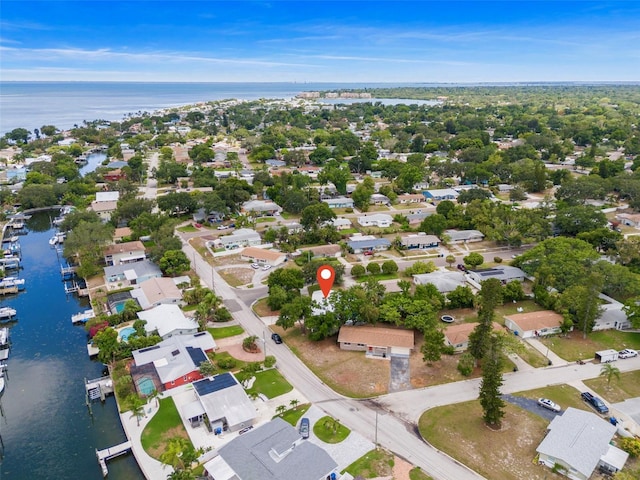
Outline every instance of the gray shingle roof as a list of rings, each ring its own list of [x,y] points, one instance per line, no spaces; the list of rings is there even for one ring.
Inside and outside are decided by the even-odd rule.
[[[220,455],[242,480],[320,480],[333,471],[337,466],[336,462],[321,448],[307,441],[300,441],[301,437],[296,429],[280,418],[276,418],[268,423],[237,437],[219,450]],[[288,450],[287,454],[283,455]]]

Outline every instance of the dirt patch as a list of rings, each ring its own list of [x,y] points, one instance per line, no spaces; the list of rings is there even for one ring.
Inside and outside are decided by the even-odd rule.
[[[253,308],[255,313],[260,317],[279,316],[280,311],[274,311],[270,309],[267,303],[267,299],[264,298],[259,300],[254,304]]]
[[[252,282],[255,271],[251,268],[236,267],[232,268],[219,269],[218,272],[225,280],[230,286],[235,287],[248,284]]]
[[[285,341],[304,362],[326,383],[332,388],[345,395],[355,397],[365,397],[387,393],[389,381],[390,369],[388,360],[365,358],[364,352],[344,351],[338,347],[335,336],[318,342],[311,341],[301,334],[297,327],[284,332],[279,326],[272,329],[281,334]]]
[[[160,439],[158,443],[153,445],[148,448],[147,452],[152,458],[159,459],[162,454],[167,450],[170,440],[177,437],[184,438],[189,440],[189,436],[182,425],[170,429],[165,431]]]
[[[409,473],[412,470],[413,466],[409,463],[402,459],[396,456],[394,459],[394,463],[392,471],[393,479],[396,480],[410,480]]]
[[[234,254],[232,255],[220,256],[214,257],[211,263],[216,267],[228,265],[235,265],[245,263],[245,261],[240,259],[240,254]]]

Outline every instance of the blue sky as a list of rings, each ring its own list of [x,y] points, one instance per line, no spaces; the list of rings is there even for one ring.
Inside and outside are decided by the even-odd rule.
[[[505,82],[530,81],[640,81],[640,1],[500,1],[496,2],[362,1],[234,1],[230,2],[146,1],[120,2],[3,0],[0,15],[0,79],[9,80],[200,81],[225,82],[241,81],[352,82]]]

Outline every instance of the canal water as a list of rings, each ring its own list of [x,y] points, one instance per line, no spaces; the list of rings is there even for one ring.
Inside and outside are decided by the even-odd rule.
[[[95,450],[112,446],[126,440],[120,423],[114,397],[108,397],[106,403],[94,402],[91,416],[85,402],[84,379],[101,377],[104,367],[100,362],[89,360],[86,348],[87,336],[82,326],[73,326],[70,319],[72,315],[88,308],[88,300],[65,294],[60,272],[60,260],[47,242],[54,232],[50,225],[50,218],[57,212],[38,212],[27,223],[28,234],[20,236],[22,255],[22,268],[18,276],[26,279],[26,291],[0,299],[0,306],[11,306],[17,310],[17,320],[10,325],[11,351],[8,361],[8,377],[3,395],[0,399],[3,415],[0,419],[0,433],[4,446],[0,463],[0,479],[71,479],[102,480],[102,473],[95,456]],[[129,455],[108,461],[109,480],[144,480],[133,456]]]

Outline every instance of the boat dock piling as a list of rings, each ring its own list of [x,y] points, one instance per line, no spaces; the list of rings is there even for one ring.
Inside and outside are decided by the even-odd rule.
[[[95,400],[99,399],[104,403],[106,395],[113,394],[114,392],[114,386],[110,376],[106,376],[101,378],[85,381],[85,385],[87,398],[87,403],[89,406],[90,400]]]
[[[102,471],[104,477],[108,476],[108,471],[106,461],[110,459],[121,455],[126,453],[131,450],[132,446],[131,441],[127,441],[120,444],[116,445],[112,447],[101,450],[96,450],[96,455]]]

